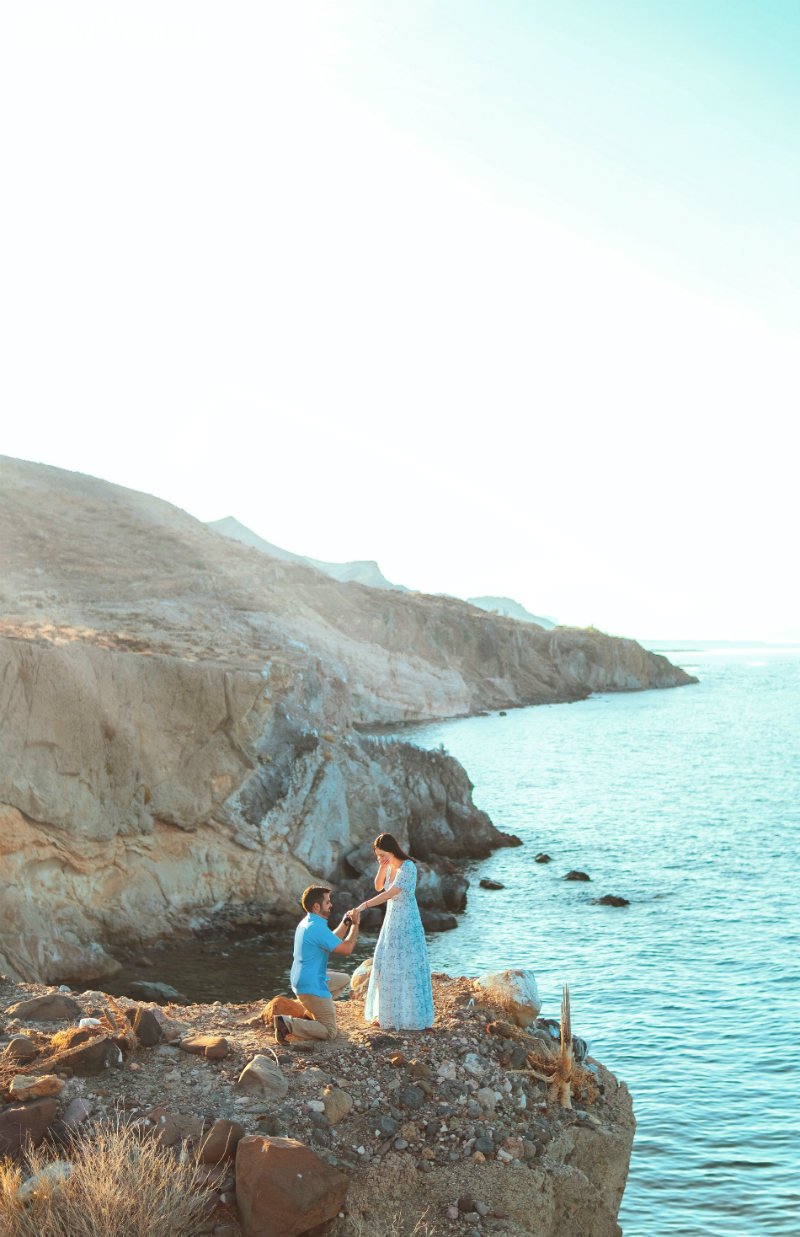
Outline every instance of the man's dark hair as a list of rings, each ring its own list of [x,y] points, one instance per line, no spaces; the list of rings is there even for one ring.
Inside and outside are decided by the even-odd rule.
[[[331,889],[327,887],[310,886],[304,892],[301,899],[301,905],[307,913],[312,913],[312,909],[315,904],[321,905],[326,894],[330,893]]]

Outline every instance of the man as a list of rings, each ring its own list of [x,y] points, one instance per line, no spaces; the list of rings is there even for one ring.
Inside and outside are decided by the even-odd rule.
[[[308,913],[296,928],[291,983],[296,996],[314,1021],[277,1014],[274,1019],[275,1037],[283,1045],[290,1034],[299,1039],[327,1040],[335,1038],[337,1031],[334,997],[343,992],[349,981],[349,975],[338,972],[326,973],[330,954],[350,956],[358,938],[360,913],[351,911],[351,923],[344,919],[334,931],[329,930],[327,919],[332,907],[331,889],[312,886],[305,890],[300,903]]]

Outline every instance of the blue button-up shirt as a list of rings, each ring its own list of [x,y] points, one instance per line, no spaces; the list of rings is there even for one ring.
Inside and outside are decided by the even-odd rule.
[[[342,943],[340,938],[330,930],[325,918],[310,912],[297,926],[294,945],[294,959],[290,978],[291,986],[296,994],[307,994],[325,998],[331,996],[326,981],[326,975],[329,953]]]

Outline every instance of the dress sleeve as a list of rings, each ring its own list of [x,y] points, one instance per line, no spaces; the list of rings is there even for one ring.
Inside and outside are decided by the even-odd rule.
[[[415,891],[417,879],[417,871],[414,863],[408,860],[403,862],[398,870],[393,883],[395,887],[411,893]]]

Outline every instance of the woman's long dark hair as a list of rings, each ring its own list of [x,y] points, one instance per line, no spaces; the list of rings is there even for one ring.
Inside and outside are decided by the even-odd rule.
[[[376,838],[373,844],[373,850],[383,850],[402,861],[410,860],[410,856],[402,849],[394,835],[387,833],[383,833]]]

